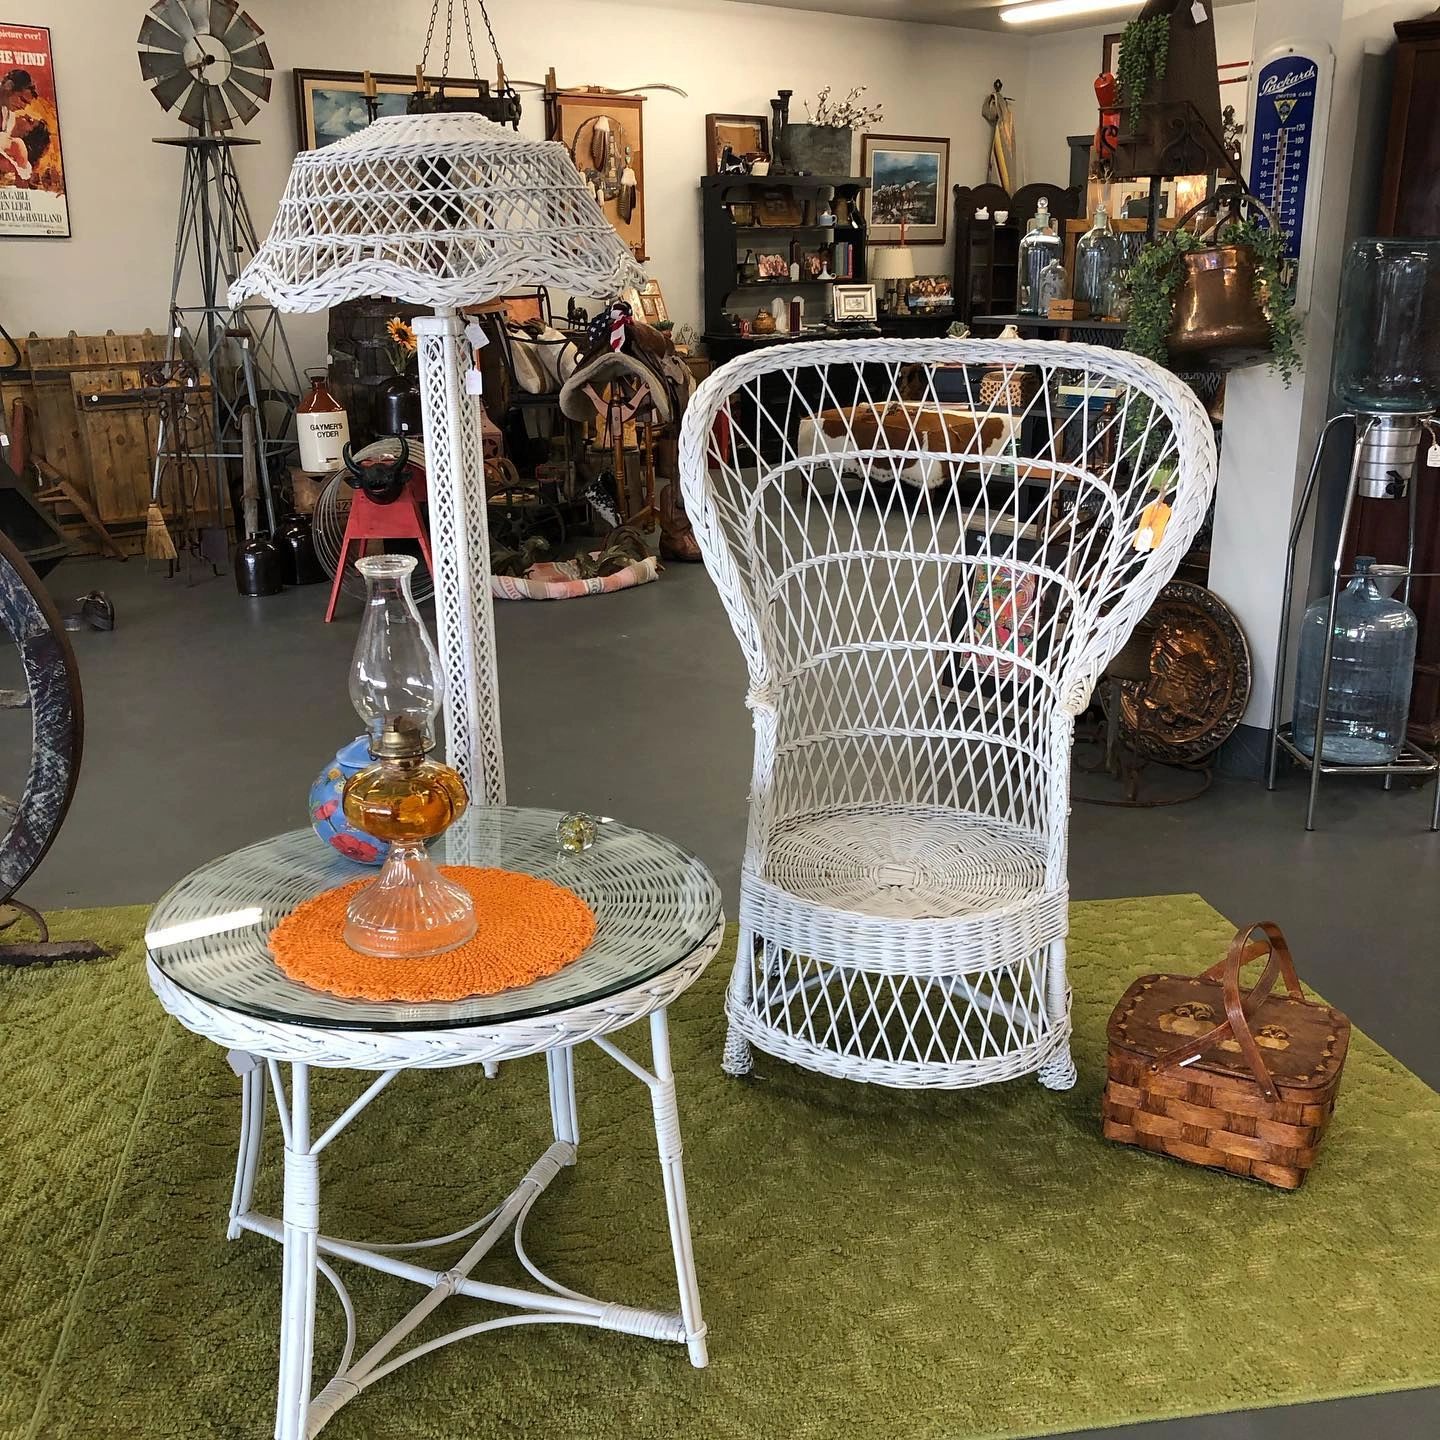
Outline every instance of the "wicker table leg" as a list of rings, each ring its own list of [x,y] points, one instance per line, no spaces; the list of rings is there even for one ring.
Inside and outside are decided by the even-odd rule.
[[[708,1362],[706,1328],[701,1315],[700,1299],[689,1221],[675,1085],[669,1046],[667,1009],[659,1008],[650,1017],[654,1078],[651,1091],[667,1206],[667,1210],[689,1356],[694,1367],[704,1367]]]
[[[307,1440],[312,1368],[317,1277],[317,1240],[319,1212],[319,1159],[310,1146],[309,1066],[298,1062],[291,1065],[291,1092],[288,1103],[276,1067],[272,1077],[284,1135],[283,1259],[279,1373],[275,1433],[276,1440]]]

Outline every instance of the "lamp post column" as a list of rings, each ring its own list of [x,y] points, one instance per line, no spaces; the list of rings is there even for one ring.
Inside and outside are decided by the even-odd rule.
[[[439,308],[433,316],[418,316],[412,321],[417,337],[436,604],[438,650],[446,676],[445,724],[448,762],[460,773],[474,804],[504,805],[505,788],[494,631],[480,395],[466,393],[464,380],[471,360],[460,317],[451,308]]]

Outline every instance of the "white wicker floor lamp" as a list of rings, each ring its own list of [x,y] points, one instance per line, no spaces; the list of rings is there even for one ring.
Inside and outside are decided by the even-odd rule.
[[[232,304],[258,293],[281,311],[318,311],[350,299],[382,296],[435,308],[415,321],[427,454],[439,652],[447,675],[446,727],[449,758],[478,804],[504,804],[505,793],[495,660],[478,373],[458,310],[531,285],[546,285],[587,296],[612,296],[644,275],[600,208],[561,143],[533,141],[472,113],[434,113],[380,119],[353,136],[296,157],[271,232],[229,293]]]
[[[736,964],[727,999],[726,1071],[746,1073],[755,1048],[829,1075],[901,1087],[968,1087],[1033,1073],[1054,1089],[1074,1084],[1066,962],[1069,771],[1073,726],[1099,677],[1172,574],[1203,521],[1216,483],[1214,430],[1189,388],[1155,365],[1125,352],[1056,342],[874,340],[776,346],[733,360],[702,383],[684,416],[679,460],[686,509],[746,659],[756,739]]]

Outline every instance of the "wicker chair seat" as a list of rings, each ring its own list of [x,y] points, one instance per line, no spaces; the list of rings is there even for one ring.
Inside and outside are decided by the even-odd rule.
[[[780,824],[770,838],[760,874],[747,872],[742,879],[742,925],[784,946],[824,955],[837,965],[901,972],[968,973],[1030,953],[1064,934],[1065,892],[1045,889],[1046,857],[1042,838],[989,816],[933,807],[888,807],[880,809],[803,816]]]

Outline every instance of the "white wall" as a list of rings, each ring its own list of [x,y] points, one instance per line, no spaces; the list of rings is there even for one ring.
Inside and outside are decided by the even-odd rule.
[[[509,75],[537,81],[554,64],[561,85],[669,82],[689,91],[689,99],[656,92],[645,104],[646,212],[651,273],[660,280],[675,319],[696,321],[701,307],[698,178],[704,169],[704,116],[707,112],[768,113],[768,98],[782,85],[795,90],[792,113],[804,118],[800,100],[827,83],[842,91],[858,83],[886,107],[883,132],[950,136],[952,183],[983,181],[988,134],[979,106],[994,78],[1020,75],[1024,42],[1015,36],[696,0],[489,0]],[[119,0],[28,0],[12,9],[13,18],[52,27],[73,231],[72,240],[0,239],[0,317],[15,334],[124,330],[165,326],[181,154],[149,140],[180,128],[157,107],[138,73],[135,40],[144,6]],[[267,230],[296,146],[290,67],[409,72],[418,59],[430,5],[424,0],[246,0],[250,12],[265,30],[277,69],[273,101],[243,133],[264,143],[240,155],[238,168],[258,227]],[[323,320],[296,316],[287,323],[301,365],[323,358]],[[526,91],[523,132],[541,134],[544,110],[539,92]],[[949,249],[933,248],[935,271],[949,269]]]
[[[1126,16],[1122,15],[1106,24],[1088,29],[1031,36],[1023,72],[1015,76],[1025,98],[1017,116],[1017,131],[1026,181],[1066,184],[1069,173],[1068,134],[1091,134],[1098,123],[1093,83],[1101,67],[1104,35],[1122,30]],[[1249,59],[1255,4],[1222,5],[1214,10],[1218,62]],[[1241,119],[1245,111],[1245,87],[1236,85],[1222,88],[1222,104],[1234,104]]]

